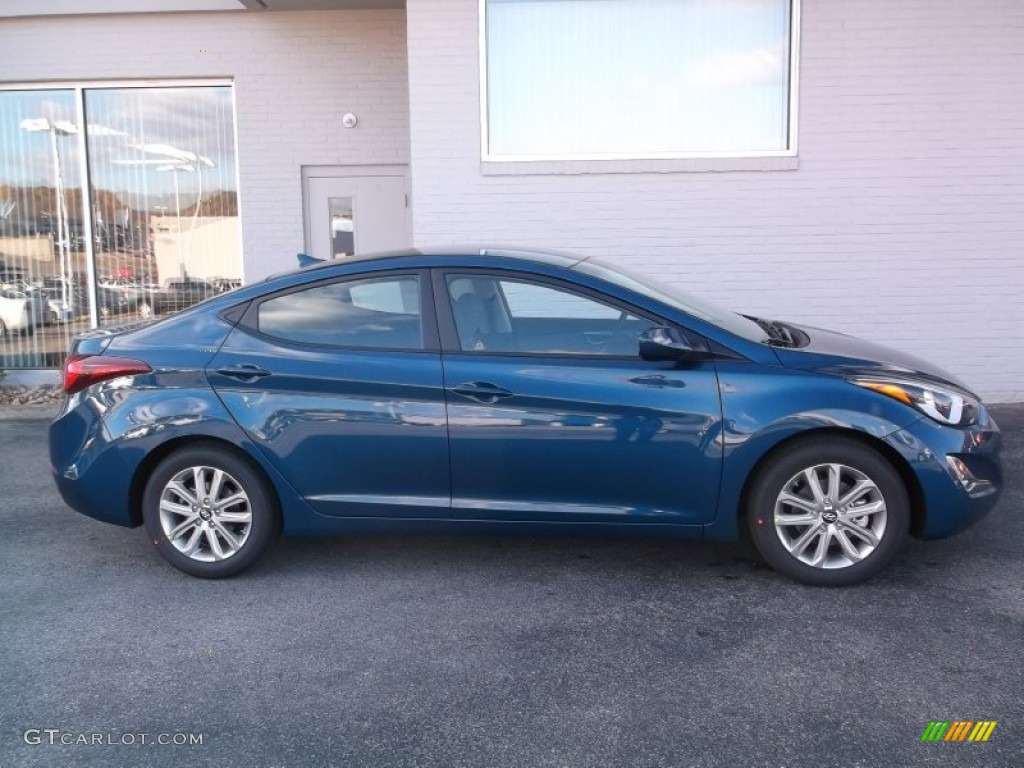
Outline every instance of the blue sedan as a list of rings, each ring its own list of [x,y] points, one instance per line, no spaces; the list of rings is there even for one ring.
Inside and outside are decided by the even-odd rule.
[[[764,559],[782,573],[810,585],[848,585],[868,579],[893,560],[908,536],[942,539],[970,526],[994,506],[1002,489],[999,430],[977,396],[948,373],[899,352],[834,332],[727,312],[647,276],[633,275],[599,261],[537,252],[450,249],[401,252],[320,264],[211,298],[174,316],[128,328],[96,330],[76,339],[65,369],[66,403],[49,430],[52,471],[65,502],[83,514],[114,524],[145,527],[158,552],[174,567],[201,578],[234,575],[261,557],[277,534],[308,535],[407,531],[628,534],[729,540],[748,536]]]

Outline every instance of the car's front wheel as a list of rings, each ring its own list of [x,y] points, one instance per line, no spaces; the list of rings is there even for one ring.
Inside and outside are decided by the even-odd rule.
[[[160,463],[149,478],[143,497],[143,519],[150,537],[160,554],[172,565],[190,575],[207,578],[219,578],[237,574],[255,562],[269,548],[278,528],[278,512],[274,492],[262,475],[245,460],[229,450],[208,444],[189,447],[173,453]]]
[[[805,584],[824,586],[844,586],[861,582],[880,572],[895,556],[907,538],[910,520],[910,503],[903,480],[888,460],[870,447],[849,438],[828,436],[800,442],[774,457],[756,476],[748,496],[747,517],[753,542],[764,559],[777,570]]]

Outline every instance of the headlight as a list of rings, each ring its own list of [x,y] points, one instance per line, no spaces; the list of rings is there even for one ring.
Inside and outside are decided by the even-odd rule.
[[[924,382],[898,379],[866,377],[855,377],[847,380],[856,385],[889,396],[915,408],[927,416],[942,424],[950,426],[965,427],[977,423],[981,404],[975,399],[960,391]]]

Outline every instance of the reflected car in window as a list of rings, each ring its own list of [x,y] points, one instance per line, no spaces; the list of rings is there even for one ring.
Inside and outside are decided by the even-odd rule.
[[[44,325],[49,319],[49,310],[45,298],[38,294],[10,289],[0,289],[0,337],[6,336],[10,332],[16,332],[24,334],[34,333],[35,329]]]
[[[657,280],[590,259],[521,251],[409,251],[323,263],[216,296],[171,317],[125,329],[92,331],[77,338],[65,367],[66,403],[50,428],[51,463],[58,488],[69,505],[88,516],[126,526],[144,526],[159,553],[175,567],[202,578],[238,574],[261,556],[276,535],[355,534],[396,531],[613,534],[728,540],[748,536],[769,565],[804,584],[839,586],[862,582],[892,562],[909,535],[929,540],[953,535],[979,520],[995,505],[1002,489],[999,429],[976,394],[949,373],[895,350],[824,330],[728,312]]]
[[[214,295],[218,292],[212,284],[204,280],[195,278],[168,278],[160,290],[144,290],[140,292],[137,301],[137,310],[140,316],[147,317],[156,314],[176,312],[200,302]]]
[[[78,317],[88,316],[88,298],[84,291],[77,288],[45,287],[39,290],[40,295],[46,300],[48,312],[48,323],[52,324],[69,322]]]

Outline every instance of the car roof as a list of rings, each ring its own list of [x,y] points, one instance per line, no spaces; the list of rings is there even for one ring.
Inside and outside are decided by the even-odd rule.
[[[469,246],[455,246],[397,250],[348,256],[343,259],[321,261],[292,272],[276,274],[270,278],[282,277],[286,274],[307,273],[348,264],[364,264],[416,257],[436,258],[442,260],[483,256],[560,267],[569,268],[587,259],[578,255],[568,254],[555,251],[507,247]]]

